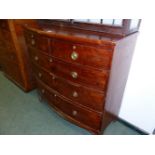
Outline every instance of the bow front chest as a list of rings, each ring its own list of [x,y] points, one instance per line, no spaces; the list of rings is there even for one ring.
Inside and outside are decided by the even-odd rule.
[[[134,45],[137,34],[133,34],[127,37],[117,37],[115,36],[86,33],[82,31],[68,30],[61,27],[41,27],[25,27],[25,36],[28,49],[33,68],[33,70],[37,83],[39,93],[43,99],[46,99],[49,104],[62,116],[73,123],[90,131],[96,134],[101,134],[107,122],[106,111],[113,111],[117,113],[121,103],[119,102],[123,92]],[[110,107],[116,107],[114,110]]]

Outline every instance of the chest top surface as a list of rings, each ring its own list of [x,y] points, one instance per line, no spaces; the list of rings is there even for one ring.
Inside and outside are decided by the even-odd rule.
[[[39,34],[44,36],[53,38],[53,37],[58,39],[62,39],[72,41],[80,42],[84,43],[88,43],[100,46],[104,45],[115,46],[116,43],[124,37],[122,37],[110,34],[94,32],[90,31],[80,30],[70,28],[54,26],[42,26],[38,25],[36,26],[25,26],[26,29],[30,31],[33,31],[33,33]]]

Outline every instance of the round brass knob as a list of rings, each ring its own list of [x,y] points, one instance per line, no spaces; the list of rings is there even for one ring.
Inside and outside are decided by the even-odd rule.
[[[40,72],[38,75],[41,79],[42,75]]]
[[[34,38],[34,36],[35,35],[31,34],[31,38]]]
[[[72,95],[74,96],[72,97],[78,97],[78,94],[75,90]]]
[[[52,78],[54,80],[57,78],[53,75]]]
[[[53,62],[52,57],[51,59],[50,57],[49,62]]]
[[[35,56],[34,58],[37,62],[39,60],[38,56]]]
[[[52,76],[53,81],[55,79],[57,78],[50,72],[50,74],[49,72],[50,76]]]
[[[76,49],[76,47],[77,46],[73,45],[73,49]]]
[[[54,98],[55,97],[58,95],[54,94]]]
[[[41,91],[44,95],[45,91],[43,88]]]
[[[76,116],[77,115],[77,111],[73,110],[72,113],[73,116]]]
[[[78,73],[76,72],[71,72],[71,76],[75,79],[78,77]]]
[[[35,45],[35,40],[33,38],[31,41],[31,45]]]
[[[71,55],[72,60],[74,60],[78,59],[78,53],[74,51],[73,51]]]

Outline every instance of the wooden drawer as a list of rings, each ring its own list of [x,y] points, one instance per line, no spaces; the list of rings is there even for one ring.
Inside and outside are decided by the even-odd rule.
[[[38,91],[39,91],[39,95],[42,95],[40,96],[49,102],[53,102],[52,103],[55,101],[55,97],[54,94],[56,93],[49,91],[49,88],[47,88],[48,86],[44,84],[42,83],[44,82],[42,82],[36,78]]]
[[[56,76],[50,72],[48,72],[44,70],[37,67],[34,68],[34,69],[36,77],[41,80],[47,85],[65,97],[66,97],[74,102],[78,103],[76,104],[81,104],[90,108],[97,111],[102,112],[103,110],[104,104],[104,100],[105,98],[104,93],[102,93],[96,90],[85,87],[79,84],[72,83],[61,78]]]
[[[47,71],[44,69],[39,68],[39,66],[36,66],[34,63],[33,65],[33,72],[36,78],[40,80],[47,85],[53,89],[55,89],[56,85],[55,80],[52,78],[55,77],[52,73]]]
[[[62,115],[63,114],[67,115],[72,118],[72,122],[74,119],[76,123],[77,120],[80,123],[90,127],[94,129],[99,130],[101,127],[101,115],[95,112],[84,109],[78,106],[73,104],[68,101],[63,99],[57,94],[49,90],[48,90],[47,86],[45,86],[38,81],[38,85],[40,92],[49,102],[49,104],[54,105],[57,109],[59,113],[60,111]]]
[[[71,43],[66,41],[60,40],[54,40],[51,46],[53,46],[52,51],[52,55],[56,57],[60,58],[68,62],[73,62],[82,64],[88,66],[90,66],[98,68],[110,69],[112,57],[112,53],[113,53],[110,48],[108,51],[107,49],[91,46],[89,46]]]
[[[38,49],[42,52],[44,52],[48,54],[49,52],[49,39],[48,38],[43,36],[30,31],[26,31],[25,34],[26,42],[31,46],[37,49]]]
[[[82,67],[78,65],[67,63],[66,63],[62,61],[56,60],[58,59],[53,58],[53,60],[51,64],[50,63],[51,68],[52,69],[50,69],[52,73],[60,77],[62,77],[70,81],[83,85],[83,84],[88,86],[89,87],[93,87],[100,90],[105,91],[107,86],[109,72],[104,70],[99,70],[91,69],[86,67]]]
[[[52,59],[48,56],[43,54],[42,54],[35,49],[30,47],[29,48],[29,52],[30,58],[33,64],[34,63],[36,65],[38,65],[46,69],[50,70],[50,64]]]
[[[95,87],[96,89],[100,89],[101,91],[105,91],[106,89],[108,80],[109,72],[105,70],[99,70],[87,68],[88,67],[82,68],[81,66],[63,62],[64,61],[59,61],[58,59],[42,54],[36,50],[31,48],[30,48],[29,52],[30,52],[31,59],[33,63],[42,67],[48,70],[54,74],[58,76],[73,82],[78,83],[83,85],[84,84],[90,87]]]

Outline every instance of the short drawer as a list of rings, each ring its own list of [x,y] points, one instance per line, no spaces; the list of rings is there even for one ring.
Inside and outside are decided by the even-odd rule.
[[[34,32],[29,31],[25,31],[25,38],[27,43],[31,46],[35,48],[41,50],[39,51],[44,52],[48,54],[49,52],[49,43],[48,45],[49,40],[48,37],[45,37]]]
[[[70,117],[76,121],[74,122],[78,121],[80,123],[90,127],[94,129],[99,130],[101,127],[101,115],[95,112],[85,109],[73,104],[70,102],[61,98],[60,96],[51,91],[49,93],[49,90],[43,85],[38,81],[38,84],[40,92],[42,95],[43,96],[48,100],[50,104],[57,108],[60,112],[66,115],[68,115],[68,117]]]
[[[63,96],[69,99],[78,104],[80,104],[88,107],[96,111],[100,112],[104,111],[103,110],[104,105],[105,97],[104,93],[99,92],[99,91],[82,86],[83,85],[73,83],[65,80],[61,78],[56,76],[50,72],[48,72],[44,70],[37,67],[35,67],[34,70],[36,77],[41,80],[50,87],[59,93]]]
[[[83,85],[83,84],[88,86],[89,87],[95,87],[97,89],[101,89],[99,90],[105,91],[106,89],[108,80],[109,72],[105,70],[100,70],[92,69],[85,67],[73,64],[62,62],[64,61],[60,61],[54,58],[53,57],[52,63],[50,65],[51,69],[49,70],[54,74],[58,76],[73,82],[75,83],[79,83],[79,84]]]
[[[53,46],[52,51],[52,55],[56,57],[60,58],[68,62],[79,63],[83,65],[90,66],[98,68],[110,69],[111,65],[113,51],[112,53],[111,49],[108,50],[103,48],[93,46],[89,46],[71,43],[66,41],[60,40],[54,40],[51,46]]]

